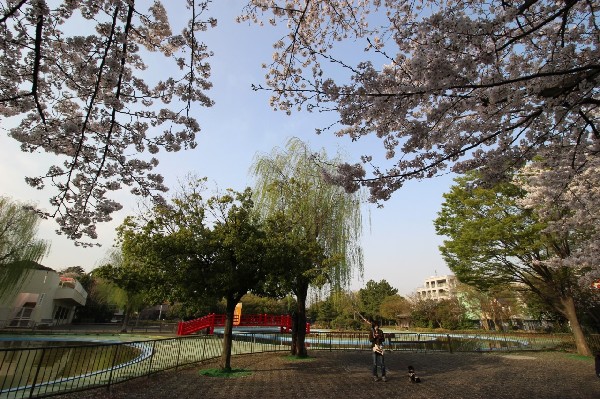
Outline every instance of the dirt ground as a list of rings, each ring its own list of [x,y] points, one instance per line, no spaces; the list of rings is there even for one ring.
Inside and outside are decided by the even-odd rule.
[[[216,360],[181,369],[162,372],[115,385],[109,389],[103,388],[56,396],[57,399],[87,399],[158,398],[185,399],[189,398],[236,399],[254,398],[279,399],[331,398],[336,399],[398,398],[417,399],[480,399],[600,399],[600,379],[595,374],[593,360],[565,353],[544,352],[506,353],[435,353],[387,352],[385,356],[388,382],[373,382],[371,375],[371,354],[366,351],[310,351],[308,360],[296,360],[281,352],[234,356],[231,367],[251,371],[250,375],[232,378],[207,377],[199,374],[199,370],[217,367]],[[409,365],[413,366],[422,383],[409,383],[407,371]]]

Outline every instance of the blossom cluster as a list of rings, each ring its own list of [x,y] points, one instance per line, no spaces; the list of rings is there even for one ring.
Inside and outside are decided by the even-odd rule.
[[[508,178],[512,171],[537,157],[542,150],[575,161],[570,167],[573,172],[562,176],[568,179],[578,174],[588,156],[597,156],[595,149],[600,141],[599,84],[600,3],[583,0],[545,0],[516,2],[480,0],[356,0],[251,0],[239,20],[285,26],[288,33],[274,44],[273,60],[266,67],[266,85],[258,88],[271,90],[271,107],[290,113],[298,109],[311,111],[335,109],[339,114],[337,135],[346,135],[357,141],[367,135],[375,135],[381,140],[383,169],[368,161],[358,165],[340,165],[339,177],[330,179],[347,187],[369,186],[372,201],[384,201],[408,179],[427,178],[450,170],[459,173],[478,168],[489,181]],[[343,52],[343,45],[350,43],[365,52]],[[375,154],[363,154],[365,160]]]
[[[19,1],[7,0],[0,3],[0,120],[11,117],[19,123],[9,131],[9,135],[20,142],[22,150],[28,152],[41,151],[57,155],[57,162],[44,174],[25,178],[29,184],[39,189],[50,186],[55,190],[50,201],[53,210],[40,213],[57,220],[61,233],[75,240],[97,237],[96,223],[111,220],[111,215],[122,206],[107,196],[110,192],[129,185],[135,194],[158,197],[166,189],[161,178],[154,172],[159,160],[146,154],[157,154],[159,150],[174,151],[196,147],[195,138],[200,129],[199,123],[189,114],[192,105],[211,106],[212,102],[205,93],[210,87],[210,67],[206,61],[211,55],[206,46],[198,40],[197,33],[217,24],[213,18],[201,19],[208,1],[187,0],[190,20],[178,33],[173,33],[165,8],[160,1],[154,1],[147,10],[131,0],[111,0]],[[152,67],[164,68],[169,61],[180,74],[155,81]],[[162,54],[166,62],[161,65],[146,64],[152,53]]]

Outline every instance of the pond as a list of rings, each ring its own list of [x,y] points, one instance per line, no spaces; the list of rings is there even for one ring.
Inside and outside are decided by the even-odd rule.
[[[63,381],[90,376],[117,368],[148,356],[148,350],[142,343],[132,343],[128,345],[122,345],[122,340],[109,337],[47,336],[0,336],[0,392],[4,393],[9,391],[25,389],[32,384],[41,385],[59,380]]]

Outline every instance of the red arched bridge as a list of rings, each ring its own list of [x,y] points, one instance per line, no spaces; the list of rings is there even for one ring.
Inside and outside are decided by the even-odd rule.
[[[289,315],[270,315],[266,314],[244,315],[240,316],[236,314],[234,317],[234,326],[278,327],[282,333],[286,333],[291,332],[292,326],[292,317]],[[178,326],[177,335],[188,335],[206,329],[208,334],[213,334],[215,327],[221,327],[225,325],[226,315],[213,313],[194,320],[179,322]],[[307,323],[305,332],[310,333],[310,323]]]

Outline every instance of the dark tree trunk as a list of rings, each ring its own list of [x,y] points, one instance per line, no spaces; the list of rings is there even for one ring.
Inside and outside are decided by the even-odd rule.
[[[130,307],[127,305],[124,310],[124,316],[122,324],[121,331],[123,333],[127,333],[127,328],[129,323],[130,317],[130,315],[132,311],[131,307]]]
[[[233,322],[235,307],[238,301],[228,298],[226,308],[226,320],[224,328],[224,334],[222,352],[220,364],[220,368],[225,371],[231,371],[231,363],[232,341],[233,335],[232,337]]]
[[[306,301],[308,290],[308,284],[306,284],[296,292],[297,300],[297,309],[293,317],[291,354],[298,357],[306,357],[308,356],[305,344],[306,332]]]

